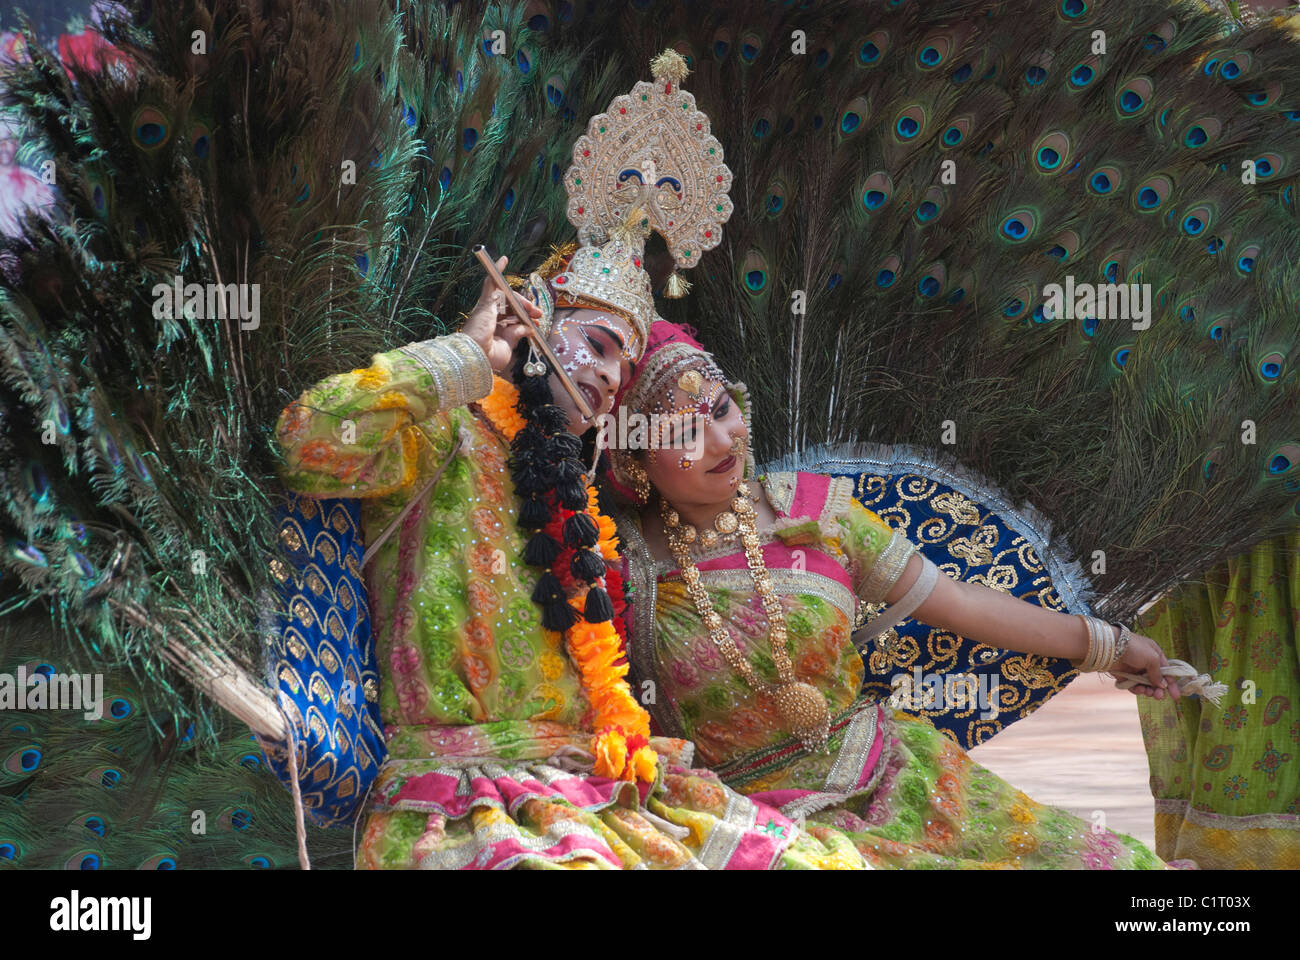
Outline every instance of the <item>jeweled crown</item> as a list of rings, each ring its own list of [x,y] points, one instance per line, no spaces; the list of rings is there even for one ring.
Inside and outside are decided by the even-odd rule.
[[[709,117],[696,108],[694,97],[679,86],[689,71],[681,55],[670,49],[651,60],[652,82],[637,82],[630,94],[615,97],[605,112],[595,115],[573,149],[573,164],[566,173],[567,213],[581,244],[562,271],[549,279],[556,306],[601,305],[617,311],[634,324],[645,344],[651,323],[657,318],[651,280],[643,264],[645,241],[652,229],[663,237],[678,268],[689,268],[699,262],[701,254],[719,244],[722,227],[733,211],[729,195],[732,174],[723,161],[722,145],[711,135]],[[686,288],[675,275],[669,282],[670,292]]]

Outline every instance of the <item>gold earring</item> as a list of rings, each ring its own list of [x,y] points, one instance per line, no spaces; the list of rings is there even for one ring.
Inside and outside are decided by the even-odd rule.
[[[642,504],[647,503],[650,497],[651,485],[648,474],[642,466],[634,460],[629,459],[626,466],[626,472],[632,480],[637,501]]]

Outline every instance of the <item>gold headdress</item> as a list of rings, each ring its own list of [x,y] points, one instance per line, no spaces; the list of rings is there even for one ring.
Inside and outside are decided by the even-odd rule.
[[[634,325],[644,350],[651,324],[657,317],[650,278],[643,265],[644,244],[652,229],[664,238],[678,268],[689,268],[699,262],[701,254],[720,243],[722,226],[734,210],[728,194],[732,177],[723,160],[722,146],[711,133],[709,117],[696,108],[694,97],[679,87],[688,72],[683,57],[669,49],[651,61],[652,82],[638,82],[630,93],[615,98],[604,112],[594,116],[573,147],[573,163],[565,177],[568,219],[576,227],[580,245],[553,276],[545,268],[529,276],[527,287],[542,310],[544,331],[555,308],[584,306],[614,311]],[[668,284],[668,296],[680,296],[687,285],[674,273]]]

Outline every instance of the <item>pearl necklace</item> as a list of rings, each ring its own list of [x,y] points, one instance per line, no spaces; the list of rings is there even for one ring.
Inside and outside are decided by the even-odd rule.
[[[677,512],[663,499],[660,506],[667,541],[677,563],[687,590],[714,643],[731,666],[753,690],[772,696],[785,725],[810,753],[824,750],[829,736],[829,710],[824,696],[816,687],[796,679],[792,663],[786,650],[787,632],[783,609],[764,563],[755,526],[755,509],[750,501],[748,484],[740,483],[730,509],[719,515],[714,524],[719,533],[739,532],[751,578],[764,608],[770,627],[770,647],[778,678],[777,684],[769,684],[758,677],[750,663],[740,652],[713,605],[701,581],[701,575],[690,556],[690,546],[699,536],[694,525],[683,523]]]

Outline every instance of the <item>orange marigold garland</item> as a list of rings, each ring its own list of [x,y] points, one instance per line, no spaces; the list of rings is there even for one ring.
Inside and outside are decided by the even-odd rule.
[[[594,774],[612,779],[652,782],[657,774],[657,756],[649,746],[650,717],[636,701],[625,679],[628,672],[623,640],[615,624],[621,621],[625,606],[621,573],[612,568],[603,580],[615,608],[615,620],[592,624],[581,617],[564,634],[569,655],[578,667],[584,689],[594,713],[592,750],[595,757]],[[500,377],[494,377],[493,391],[477,405],[496,430],[510,442],[526,423],[518,411],[518,388]],[[599,554],[608,561],[619,562],[618,543],[613,522],[599,513],[595,487],[589,487],[587,513],[597,525]],[[583,609],[583,596],[571,596],[569,602],[580,615]],[[556,516],[551,523],[558,528],[567,517]],[[558,569],[565,570],[566,564],[557,564]]]

